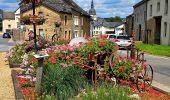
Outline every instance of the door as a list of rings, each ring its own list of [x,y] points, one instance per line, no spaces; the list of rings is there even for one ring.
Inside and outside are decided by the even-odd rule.
[[[44,38],[44,34],[43,29],[39,29],[39,33],[40,37]]]
[[[160,44],[160,39],[161,41],[160,37],[161,39],[161,18],[159,17],[155,19],[156,23],[155,34],[155,42],[156,44]]]
[[[141,25],[139,23],[139,38],[138,38],[140,42],[141,40],[142,35],[141,37],[142,34]]]

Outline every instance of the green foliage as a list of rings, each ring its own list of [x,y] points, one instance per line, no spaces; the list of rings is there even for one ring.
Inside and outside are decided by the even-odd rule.
[[[42,89],[44,94],[49,95],[54,95],[57,100],[66,100],[71,97],[72,97],[77,94],[80,90],[80,89],[84,88],[86,84],[86,80],[83,77],[84,72],[78,67],[80,66],[74,65],[64,68],[61,65],[61,63],[67,63],[64,61],[58,61],[55,65],[50,63],[45,66],[42,85]]]
[[[81,93],[80,92],[80,96],[76,98],[73,99],[76,100],[131,100],[128,95],[130,94],[130,90],[128,88],[124,87],[113,87],[112,85],[108,84],[103,84],[99,86],[98,86],[96,91],[95,92],[93,87],[87,87],[86,90]]]
[[[113,49],[115,45],[114,43],[106,39],[100,39],[94,38],[90,40],[89,41],[89,42],[82,45],[81,46],[80,51],[79,49],[79,53],[83,56],[86,57],[89,56],[87,55],[91,53],[104,52],[112,52]],[[103,46],[100,46],[101,43]]]
[[[151,44],[138,43],[135,45],[138,49],[150,54],[162,56],[166,56],[170,57],[170,46],[163,45]]]
[[[116,17],[105,18],[107,22],[122,22],[122,18],[119,16],[114,16]]]

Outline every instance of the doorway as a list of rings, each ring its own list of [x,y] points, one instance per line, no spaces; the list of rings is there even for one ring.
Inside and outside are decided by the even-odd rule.
[[[156,25],[155,30],[155,44],[160,44],[161,40],[161,21],[162,17],[155,17],[155,21]]]
[[[138,40],[141,41],[141,36],[142,38],[141,34],[142,36],[141,24],[139,24],[139,36]]]

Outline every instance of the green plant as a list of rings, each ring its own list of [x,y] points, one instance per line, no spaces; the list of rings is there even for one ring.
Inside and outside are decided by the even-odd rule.
[[[79,51],[82,56],[86,57],[89,56],[87,55],[91,53],[104,52],[112,52],[114,49],[115,43],[112,42],[106,39],[102,38],[93,38],[86,43],[82,45],[81,46],[80,50]]]
[[[96,92],[93,87],[88,87],[76,97],[72,99],[74,100],[132,100],[128,95],[131,93],[129,89],[126,87],[113,87],[111,84],[105,83],[97,87]]]
[[[45,66],[43,77],[42,88],[44,94],[49,95],[54,95],[57,100],[66,100],[71,97],[72,97],[77,94],[78,94],[81,89],[85,87],[86,83],[86,79],[83,76],[84,72],[76,65],[62,66],[61,63],[67,64],[67,62],[65,61],[59,61],[55,64],[50,63]]]

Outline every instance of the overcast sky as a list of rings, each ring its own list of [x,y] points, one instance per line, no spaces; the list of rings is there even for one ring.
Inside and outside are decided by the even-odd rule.
[[[96,11],[98,17],[106,18],[107,17],[118,16],[125,17],[132,13],[133,11],[133,5],[142,0],[94,0],[94,4]],[[18,5],[17,0],[0,0],[0,9],[11,11],[15,11],[17,9]],[[74,0],[77,4],[81,6],[84,10],[88,11],[90,8],[91,4],[91,0]]]

